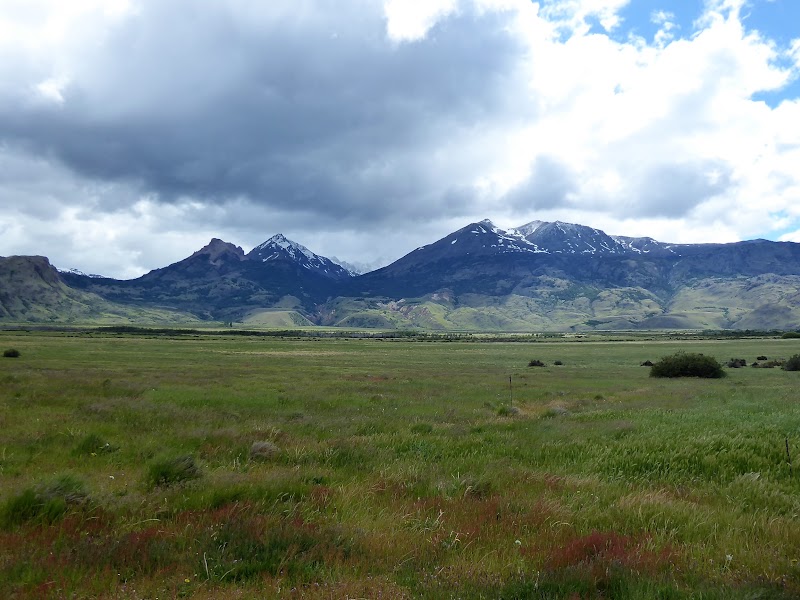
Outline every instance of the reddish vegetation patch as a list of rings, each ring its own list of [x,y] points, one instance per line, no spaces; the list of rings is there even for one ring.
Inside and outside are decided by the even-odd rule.
[[[310,495],[310,501],[316,508],[321,510],[327,507],[330,503],[333,491],[330,487],[322,485],[317,485],[312,488]]]
[[[561,491],[564,489],[565,485],[564,486],[565,479],[564,477],[551,474],[546,474],[544,477],[544,482],[547,489],[554,491]]]
[[[583,568],[596,577],[605,577],[610,569],[614,568],[633,571],[639,574],[648,574],[653,575],[662,570],[664,566],[671,564],[674,558],[673,551],[669,548],[658,550],[653,548],[648,539],[639,540],[614,532],[594,532],[571,540],[562,546],[552,549],[545,563],[545,568],[552,571],[578,567]]]

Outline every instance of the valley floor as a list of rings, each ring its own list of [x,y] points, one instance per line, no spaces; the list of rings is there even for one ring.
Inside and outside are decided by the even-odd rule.
[[[794,598],[800,596],[800,374],[776,369],[731,368],[723,380],[652,379],[643,363],[683,349],[728,359],[785,358],[800,353],[800,339],[590,341],[585,339],[502,342],[363,339],[307,339],[89,332],[0,332],[0,349],[18,349],[19,358],[0,358],[0,598],[258,598],[700,598]]]

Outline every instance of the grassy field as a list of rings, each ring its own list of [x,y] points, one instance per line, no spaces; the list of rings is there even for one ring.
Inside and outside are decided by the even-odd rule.
[[[800,352],[800,340],[552,341],[517,343],[160,336],[1,331],[0,349],[17,348],[20,358],[0,358],[0,598],[302,598],[797,598],[800,586],[800,373],[772,369],[734,368],[721,380],[653,379],[640,363],[682,350],[729,358],[787,357]],[[546,367],[527,367],[532,359],[544,361]]]

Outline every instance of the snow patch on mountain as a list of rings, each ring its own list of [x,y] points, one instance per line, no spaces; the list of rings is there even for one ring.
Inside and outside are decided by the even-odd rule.
[[[75,268],[64,269],[56,268],[59,273],[71,274],[80,276],[85,277],[97,279],[107,279],[107,277],[102,275],[94,274],[88,274]]]
[[[356,276],[368,273],[374,271],[387,265],[390,261],[380,258],[371,262],[347,261],[331,255],[330,260],[346,269],[352,276]]]
[[[518,235],[524,238],[533,233],[540,227],[547,223],[539,220],[536,220],[521,226],[509,229],[509,233]]]
[[[302,256],[312,263],[321,264],[323,258],[314,253],[304,246],[291,240],[280,234],[276,234],[260,245],[253,249],[252,254],[266,254],[266,251],[281,248],[294,258],[298,258]],[[263,258],[262,261],[265,262],[271,258]]]

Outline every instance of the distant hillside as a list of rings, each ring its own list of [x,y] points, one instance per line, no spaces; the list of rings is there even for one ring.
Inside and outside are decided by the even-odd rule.
[[[15,256],[6,258],[0,256],[0,320],[18,322],[42,323],[47,322],[122,322],[141,323],[164,322],[195,322],[197,317],[181,312],[157,310],[149,308],[113,303],[95,294],[71,288],[63,281],[58,271],[52,266],[47,258],[38,256],[28,257]]]
[[[667,244],[647,238],[608,236],[602,231],[574,224],[534,222],[506,232],[487,221],[473,223],[384,267],[347,282],[335,303],[321,311],[322,324],[385,323],[400,327],[419,327],[439,329],[560,330],[654,328],[793,328],[800,327],[800,245],[760,240],[730,244]]]
[[[312,314],[317,304],[334,296],[338,281],[351,276],[345,269],[294,244],[282,237],[269,240],[247,255],[238,246],[216,239],[187,258],[166,267],[152,271],[137,279],[125,281],[63,274],[64,278],[71,286],[95,293],[116,302],[191,312],[201,319],[240,320],[255,310],[277,307],[300,310],[304,314]]]
[[[234,321],[255,326],[282,327],[317,325],[355,327],[514,331],[549,330],[569,331],[627,329],[800,329],[800,244],[759,240],[726,244],[673,244],[640,237],[612,236],[593,228],[570,223],[536,221],[505,231],[487,220],[467,225],[437,241],[417,249],[386,267],[359,276],[278,233],[246,254],[241,248],[217,239],[185,259],[132,280],[123,281],[71,272],[58,274],[42,257],[13,257],[4,261],[0,292],[0,319],[69,321],[83,318],[148,320],[187,319]]]

